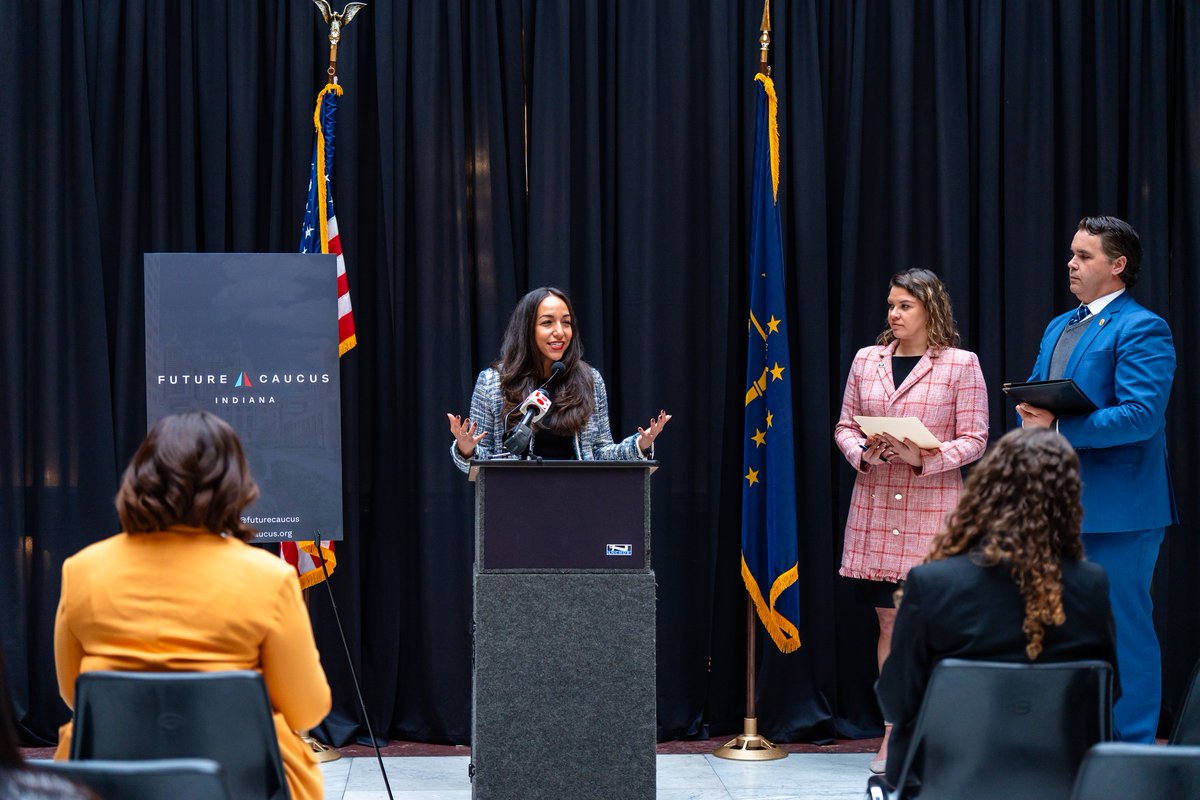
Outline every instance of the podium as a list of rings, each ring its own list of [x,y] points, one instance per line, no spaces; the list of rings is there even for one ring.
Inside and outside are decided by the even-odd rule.
[[[474,572],[472,759],[470,769],[474,800],[539,799],[654,800],[656,787],[655,580],[650,557],[650,476],[657,462],[533,461],[496,460],[471,462],[470,478],[476,482],[476,549]]]

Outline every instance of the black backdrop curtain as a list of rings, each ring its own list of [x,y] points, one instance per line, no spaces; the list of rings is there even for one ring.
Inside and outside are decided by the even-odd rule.
[[[743,709],[745,595],[738,575],[741,427],[747,299],[744,265],[759,3],[624,0],[373,3],[344,33],[335,190],[361,344],[343,359],[346,538],[332,583],[375,730],[397,738],[462,743],[469,741],[471,487],[449,462],[444,412],[465,410],[476,372],[494,358],[509,309],[528,287],[553,283],[574,295],[581,341],[609,383],[614,430],[627,432],[664,406],[676,416],[662,443],[653,499],[658,605],[658,720],[661,739],[739,731]],[[760,730],[782,742],[879,733],[873,698],[875,616],[835,577],[851,475],[830,440],[849,358],[881,329],[888,275],[913,264],[935,268],[949,285],[966,346],[978,352],[991,390],[993,438],[1014,424],[998,384],[1027,375],[1045,322],[1072,304],[1063,272],[1075,223],[1085,213],[1117,213],[1142,232],[1146,263],[1137,297],[1173,324],[1180,358],[1168,426],[1183,524],[1169,531],[1154,587],[1166,678],[1165,726],[1200,648],[1196,465],[1200,363],[1184,334],[1200,297],[1200,10],[1187,2],[865,2],[794,0],[774,4],[772,60],[781,107],[783,221],[796,378],[803,648],[789,657],[764,647],[759,676]],[[7,244],[1,251],[0,437],[0,636],[27,741],[51,740],[66,715],[54,682],[51,634],[62,558],[118,529],[111,501],[120,472],[144,432],[141,254],[154,251],[295,251],[312,146],[311,107],[325,75],[325,30],[310,2],[65,2],[7,6],[0,38],[0,72],[6,76],[0,152],[0,204]],[[341,743],[360,733],[347,669],[323,588],[310,602],[336,705],[325,734]],[[554,524],[555,497],[529,523]]]

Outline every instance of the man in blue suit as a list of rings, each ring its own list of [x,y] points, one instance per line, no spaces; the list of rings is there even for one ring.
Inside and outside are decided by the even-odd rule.
[[[1088,414],[1055,417],[1050,411],[1020,403],[1017,408],[1024,426],[1054,426],[1077,450],[1082,472],[1083,538],[1087,558],[1104,566],[1109,575],[1110,595],[1116,626],[1117,650],[1122,694],[1113,711],[1117,738],[1124,741],[1154,742],[1161,701],[1161,664],[1159,644],[1152,620],[1151,582],[1165,527],[1178,521],[1167,460],[1165,414],[1176,364],[1171,332],[1164,320],[1136,302],[1128,291],[1136,282],[1141,266],[1141,242],[1134,228],[1118,218],[1105,216],[1083,218],[1074,237],[1068,269],[1071,290],[1082,305],[1052,320],[1047,327],[1030,380],[1072,379],[1099,408]]]

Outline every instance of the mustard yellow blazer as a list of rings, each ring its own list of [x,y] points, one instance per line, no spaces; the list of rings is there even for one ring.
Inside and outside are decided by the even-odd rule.
[[[330,710],[331,696],[294,570],[282,560],[238,540],[183,526],[156,533],[120,534],[87,547],[63,563],[61,596],[55,624],[55,658],[60,694],[73,709],[75,681],[80,673],[93,670],[180,671],[258,670],[263,674],[271,702],[284,768],[293,800],[310,800],[323,797],[322,777],[309,749],[294,732],[318,725]],[[66,759],[70,749],[71,722],[61,727],[56,759]]]

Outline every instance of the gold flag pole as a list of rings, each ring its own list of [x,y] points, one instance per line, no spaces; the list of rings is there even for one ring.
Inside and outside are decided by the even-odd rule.
[[[757,623],[753,604],[748,595],[747,602],[746,707],[742,733],[713,751],[713,755],[730,760],[746,760],[750,761],[783,759],[787,756],[787,752],[757,733],[755,677],[755,634]]]
[[[765,761],[785,758],[788,753],[757,733],[755,672],[755,646],[757,622],[753,602],[747,594],[746,708],[743,723],[743,733],[713,751],[713,755],[730,760]],[[764,0],[764,8],[760,31],[760,72],[769,78],[771,69],[768,63],[770,35],[769,0]]]
[[[770,77],[771,69],[768,61],[769,57],[770,33],[769,0],[764,0],[764,8],[762,20],[760,26],[760,72],[765,76]]]
[[[339,12],[335,12],[326,0],[314,0],[315,4],[321,12],[324,20],[330,27],[328,37],[330,44],[328,74],[328,82],[336,86],[338,82],[337,73],[337,49],[340,41],[342,28],[349,23],[359,11],[367,6],[363,2],[350,2]],[[307,730],[297,732],[318,763],[325,763],[340,759],[341,755],[338,750],[315,739]],[[309,589],[305,588],[303,592],[304,601],[307,609],[309,603]]]
[[[366,7],[366,3],[358,2],[351,2],[346,5],[341,12],[335,12],[326,0],[312,0],[321,12],[326,23],[330,26],[329,37],[330,42],[328,75],[330,83],[337,84],[337,50],[340,39],[342,27],[348,25],[359,11]]]

